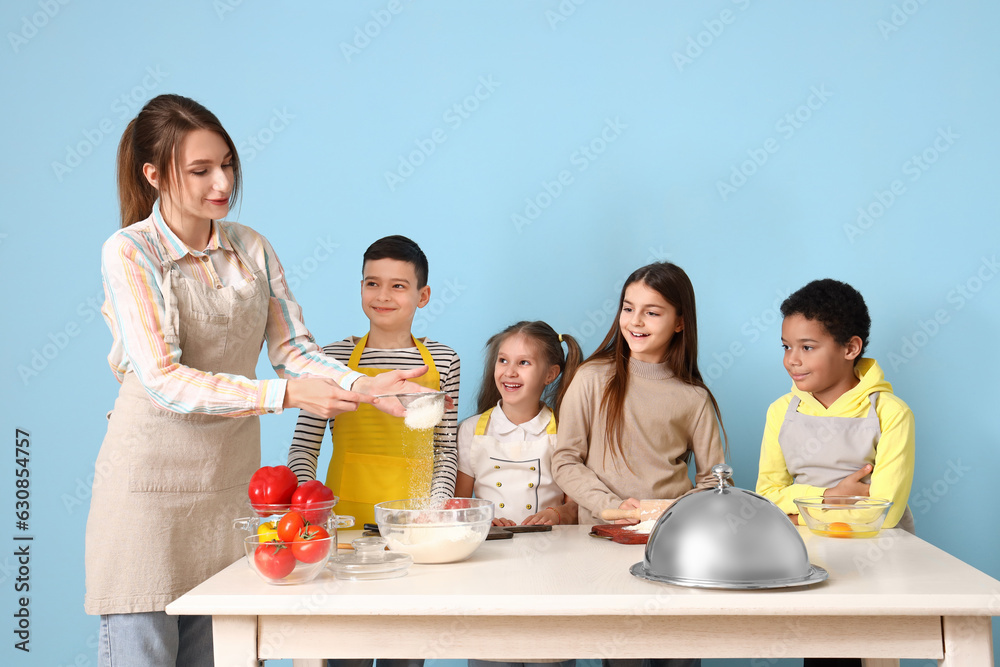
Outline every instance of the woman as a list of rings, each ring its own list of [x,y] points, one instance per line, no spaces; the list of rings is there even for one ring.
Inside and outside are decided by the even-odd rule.
[[[248,480],[260,463],[258,415],[299,407],[328,418],[367,402],[399,417],[403,411],[396,402],[379,403],[372,395],[422,390],[405,379],[421,375],[427,368],[363,377],[322,354],[302,322],[301,311],[289,292],[280,263],[265,238],[242,224],[221,221],[238,197],[241,171],[235,145],[216,117],[195,101],[176,95],[162,95],[151,100],[127,126],[118,149],[118,187],[123,226],[103,247],[102,268],[106,299],[103,311],[114,338],[109,363],[122,384],[95,467],[103,473],[94,485],[86,538],[86,612],[102,616],[98,658],[101,665],[213,665],[210,617],[167,617],[165,605],[243,555],[230,522],[245,512]],[[256,380],[254,371],[264,341],[279,379]]]

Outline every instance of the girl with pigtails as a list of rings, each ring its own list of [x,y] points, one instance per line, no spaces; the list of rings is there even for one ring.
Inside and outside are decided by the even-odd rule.
[[[494,525],[572,524],[577,522],[577,505],[552,481],[551,456],[556,447],[558,415],[563,396],[582,358],[580,347],[572,336],[558,334],[543,321],[521,321],[492,336],[487,343],[486,363],[478,400],[478,414],[462,422],[458,431],[459,467],[455,496],[484,498],[493,501],[496,507]]]

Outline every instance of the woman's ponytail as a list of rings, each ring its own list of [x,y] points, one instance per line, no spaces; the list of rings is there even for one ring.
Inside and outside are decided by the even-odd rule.
[[[140,163],[137,157],[135,141],[136,126],[138,118],[134,118],[128,124],[123,134],[118,148],[117,163],[117,173],[118,193],[121,217],[121,227],[126,227],[149,216],[158,193],[143,175],[144,163]]]

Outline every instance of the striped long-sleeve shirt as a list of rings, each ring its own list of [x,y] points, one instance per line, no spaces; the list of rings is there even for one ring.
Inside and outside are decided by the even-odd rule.
[[[452,399],[455,408],[446,410],[443,420],[434,430],[434,465],[431,493],[432,497],[448,497],[453,496],[457,470],[457,420],[460,378],[460,361],[456,352],[444,344],[425,339],[420,339],[431,354],[440,377],[440,386]],[[288,465],[302,482],[315,479],[321,445],[328,427],[332,429],[334,419],[326,420],[301,409],[288,455]],[[424,364],[417,347],[398,349],[377,349],[367,348],[362,352],[358,367],[389,368],[403,370],[416,368]],[[323,352],[345,364],[360,339],[355,336],[323,347]]]
[[[240,261],[235,248],[236,244],[267,277],[270,293],[265,335],[271,364],[282,379],[307,374],[325,377],[346,383],[359,376],[322,352],[304,325],[301,309],[290,294],[280,262],[267,240],[255,231],[238,223],[215,221],[209,242],[203,252],[189,249],[162,220],[157,202],[150,217],[115,232],[102,248],[102,273],[106,299],[102,311],[114,338],[108,362],[120,383],[127,372],[134,372],[155,405],[167,410],[182,413],[205,413],[233,417],[281,412],[287,379],[256,380],[233,374],[208,372],[182,365],[180,345],[165,340],[163,329],[166,314],[162,285],[171,265],[175,263],[184,276],[215,287],[237,285],[249,279],[254,272]]]

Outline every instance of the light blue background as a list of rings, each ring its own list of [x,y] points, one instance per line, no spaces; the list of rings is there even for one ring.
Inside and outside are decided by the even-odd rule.
[[[98,621],[83,614],[83,539],[94,461],[118,386],[105,363],[111,337],[100,316],[99,246],[118,227],[113,154],[125,124],[148,98],[167,91],[191,96],[215,111],[239,145],[247,178],[239,220],[264,232],[280,254],[312,331],[322,344],[367,330],[358,300],[361,253],[377,237],[399,232],[417,239],[430,258],[433,300],[415,321],[415,331],[453,345],[466,363],[461,416],[469,416],[482,366],[481,347],[488,336],[516,319],[543,318],[593,350],[611,321],[604,307],[631,269],[665,258],[686,268],[698,293],[701,365],[722,407],[739,485],[753,487],[765,407],[791,385],[781,365],[776,305],[790,291],[819,276],[849,281],[865,295],[874,321],[870,350],[917,416],[918,458],[911,502],[921,537],[992,575],[1000,576],[993,482],[999,462],[997,425],[998,233],[998,4],[984,1],[767,2],[591,2],[400,3],[393,15],[388,0],[361,3],[163,2],[156,3],[7,0],[0,11],[3,106],[0,263],[3,279],[3,433],[25,427],[32,436],[32,653],[12,649],[13,549],[0,549],[0,632],[4,661],[42,665],[92,664]],[[295,414],[262,419],[264,463],[283,463]],[[393,189],[385,177],[438,131],[439,144]],[[0,534],[13,536],[13,448],[2,462],[10,524]],[[873,215],[858,226],[859,206]],[[448,111],[466,104],[467,118]],[[593,160],[578,151],[593,144]]]

